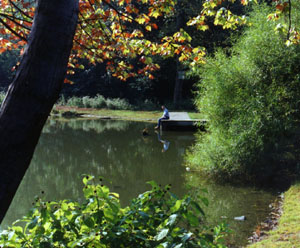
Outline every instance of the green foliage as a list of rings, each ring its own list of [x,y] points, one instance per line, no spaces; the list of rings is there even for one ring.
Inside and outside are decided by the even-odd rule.
[[[80,116],[80,114],[75,111],[64,111],[66,112],[62,112],[60,115],[63,117],[68,118],[72,118]],[[59,114],[59,112],[54,110],[53,109],[53,114]]]
[[[0,91],[4,90],[5,91],[13,78],[15,74],[13,70],[12,71],[13,68],[16,64],[18,60],[19,51],[17,50],[11,50],[3,53],[0,53],[0,76],[1,80],[0,85]],[[2,34],[1,36],[4,40],[5,39]],[[2,46],[3,48],[3,43]]]
[[[133,108],[128,102],[127,100],[118,98],[111,99],[109,98],[104,98],[104,97],[100,95],[96,95],[95,97],[83,96],[85,97],[78,97],[74,96],[70,98],[66,101],[63,96],[58,100],[57,104],[60,105],[70,106],[82,108],[103,108],[121,110],[129,110]]]
[[[152,186],[152,190],[145,192],[132,201],[129,207],[121,208],[118,194],[110,192],[106,186],[95,183],[95,177],[87,176],[82,179],[85,186],[83,190],[86,201],[82,203],[65,200],[57,202],[44,202],[41,198],[37,198],[35,206],[28,215],[18,222],[26,222],[23,226],[15,224],[0,234],[0,246],[5,247],[108,247],[155,247],[159,248],[170,247],[226,247],[222,244],[223,237],[227,230],[224,225],[217,226],[211,231],[200,224],[204,216],[203,212],[200,206],[188,196],[179,199],[169,192],[169,185],[162,189],[154,182],[149,182]],[[206,203],[205,198],[202,203]]]
[[[160,109],[160,105],[156,102],[153,101],[149,99],[144,99],[146,100],[140,100],[135,103],[135,109],[140,110],[148,110],[148,111]]]
[[[108,109],[113,109],[124,110],[128,110],[132,109],[132,108],[128,102],[127,100],[118,98],[112,99],[108,98],[107,100],[106,98],[106,104]]]
[[[134,105],[130,104],[126,99],[116,98],[106,98],[101,95],[96,95],[95,97],[85,96],[81,97],[73,96],[66,100],[63,95],[59,99],[56,104],[62,106],[69,106],[83,108],[89,108],[102,109],[102,108],[114,110],[155,110],[160,109],[161,105],[156,102],[149,99],[141,100],[136,100]],[[195,108],[192,100],[182,100],[180,106],[176,109],[184,110],[191,109]],[[165,101],[164,104],[170,109],[175,109],[174,104],[170,101]]]
[[[190,162],[205,171],[217,175],[226,175],[230,176],[242,174],[261,176],[270,176],[274,171],[285,168],[290,161],[286,157],[287,152],[292,152],[295,156],[296,152],[292,137],[296,137],[297,133],[299,117],[300,81],[300,46],[287,47],[282,36],[278,33],[273,33],[277,22],[268,22],[266,18],[269,8],[261,5],[257,7],[251,15],[251,25],[232,48],[230,57],[221,51],[217,52],[214,57],[208,58],[206,64],[196,72],[201,78],[199,84],[199,92],[196,102],[198,109],[209,121],[209,129],[207,133],[200,136],[192,154],[188,155]]]
[[[76,97],[72,97],[70,98],[66,101],[66,105],[68,106],[79,107],[84,107],[83,103],[82,98]]]
[[[4,99],[6,94],[4,93],[6,92],[0,92],[0,103],[1,105]]]

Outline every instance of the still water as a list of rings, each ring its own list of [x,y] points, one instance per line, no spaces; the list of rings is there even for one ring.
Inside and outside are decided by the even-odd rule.
[[[6,216],[1,226],[5,227],[24,215],[30,208],[35,196],[45,192],[44,196],[47,200],[74,199],[82,198],[82,174],[89,174],[102,176],[113,192],[119,193],[122,204],[126,204],[134,197],[150,188],[145,182],[153,180],[162,185],[172,184],[172,192],[180,196],[188,193],[194,195],[198,193],[199,189],[206,188],[209,193],[205,195],[209,200],[210,204],[208,208],[204,208],[207,215],[207,221],[213,224],[225,220],[233,231],[231,241],[237,246],[246,244],[248,238],[256,225],[265,219],[269,210],[268,206],[274,199],[274,195],[268,192],[249,187],[239,187],[227,185],[219,185],[205,180],[195,172],[187,171],[184,165],[184,155],[186,151],[195,141],[193,133],[185,132],[165,132],[160,135],[153,131],[153,124],[138,122],[134,122],[103,120],[80,120],[60,121],[50,120],[45,126],[31,164],[17,192]],[[234,221],[233,217],[244,215],[248,218],[243,222]],[[146,137],[141,136],[143,128],[148,128],[150,135]]]

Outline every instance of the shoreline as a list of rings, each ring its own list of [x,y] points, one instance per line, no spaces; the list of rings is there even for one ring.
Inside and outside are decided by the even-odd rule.
[[[248,240],[252,241],[245,247],[250,248],[292,248],[300,248],[300,182],[294,184],[282,194],[278,196],[277,200],[272,204],[270,213],[266,220],[257,226]],[[77,118],[78,120],[95,119],[116,120],[139,121],[153,123],[155,123],[161,115],[161,111],[144,111],[122,110],[97,109],[72,107],[66,106],[55,106],[51,114],[53,118],[72,119]],[[64,114],[70,112],[70,116]]]
[[[83,108],[67,106],[54,106],[50,116],[57,118],[63,118],[67,119],[72,118],[78,118],[78,119],[82,118],[87,119],[89,118],[94,119],[104,119],[136,121],[141,121],[153,123],[157,123],[157,119],[161,117],[162,113],[160,110],[149,111],[143,110],[119,110],[103,109]],[[201,117],[200,113],[190,111],[186,111],[191,119],[198,119]]]
[[[271,230],[266,231],[261,239],[258,239],[257,242],[248,245],[247,248],[264,248],[262,247],[271,248],[300,248],[300,181],[292,185],[288,190],[284,192],[284,196],[282,200],[282,206],[279,206],[278,211],[275,210],[274,215],[282,213],[277,219],[278,224],[275,224]],[[256,230],[257,232],[262,230]]]

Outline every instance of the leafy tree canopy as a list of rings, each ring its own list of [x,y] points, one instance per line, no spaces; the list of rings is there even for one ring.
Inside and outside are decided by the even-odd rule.
[[[201,47],[192,47],[191,42],[191,37],[182,27],[171,35],[164,36],[159,33],[159,28],[165,19],[176,14],[176,5],[185,0],[79,0],[80,8],[78,26],[74,39],[73,49],[69,61],[69,73],[74,73],[73,68],[83,68],[80,59],[87,59],[91,64],[106,62],[107,69],[111,74],[122,80],[139,75],[144,75],[152,79],[152,72],[160,68],[158,64],[154,63],[152,57],[158,55],[165,58],[176,55],[181,62],[185,62],[193,66],[204,63],[205,49]],[[35,7],[35,1],[29,0],[3,0],[0,4],[0,32],[2,36],[0,40],[0,53],[13,49],[21,49],[22,54],[33,22]],[[215,25],[221,25],[225,28],[236,28],[238,24],[246,24],[246,17],[233,14],[229,9],[222,7],[226,1],[218,0],[204,1],[202,6],[199,10],[199,15],[188,21],[186,25],[194,25],[200,30],[208,30],[207,20],[213,17]],[[243,5],[248,2],[242,1]]]

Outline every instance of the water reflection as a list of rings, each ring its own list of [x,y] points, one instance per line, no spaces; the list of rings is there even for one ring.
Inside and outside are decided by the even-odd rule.
[[[233,239],[240,244],[244,243],[256,224],[264,219],[273,195],[269,193],[256,190],[252,188],[242,188],[215,184],[211,182],[207,182],[195,173],[186,171],[183,165],[183,159],[186,149],[194,143],[194,134],[186,132],[182,133],[173,132],[155,133],[153,129],[153,124],[120,121],[102,120],[68,121],[62,122],[50,120],[44,129],[31,164],[16,194],[8,212],[1,226],[8,225],[25,214],[31,206],[35,195],[40,195],[40,191],[45,191],[45,198],[51,200],[68,199],[77,199],[82,197],[82,174],[90,174],[103,177],[112,190],[120,194],[122,205],[127,204],[130,199],[150,188],[145,182],[153,180],[163,185],[172,184],[172,191],[180,196],[187,193],[196,195],[200,189],[204,187],[208,189],[209,206],[206,210],[209,223],[218,223],[223,216],[228,221],[233,229],[238,231],[238,235]],[[233,216],[246,215],[248,220],[244,222],[232,222]],[[149,131],[145,137],[142,132],[146,127]]]
[[[181,166],[185,149],[193,142],[194,138],[189,134],[179,135],[173,132],[165,137],[172,142],[173,146],[169,148],[167,153],[161,154],[161,144],[157,142],[157,136],[153,130],[152,124],[117,121],[102,121],[92,120],[90,121],[70,121],[66,122],[50,121],[44,129],[31,164],[20,186],[8,213],[3,223],[7,224],[24,215],[31,205],[34,196],[45,190],[46,199],[58,199],[69,198],[76,199],[82,196],[82,174],[90,174],[102,176],[113,190],[120,193],[121,201],[125,204],[131,199],[150,187],[144,183],[153,180],[163,185],[170,184],[174,185],[173,190],[179,194],[184,194],[184,168]],[[140,133],[145,127],[149,127],[149,136],[145,139]]]
[[[163,140],[161,137],[161,132],[159,131],[155,131],[155,133],[157,133],[158,140],[161,144],[162,143],[163,146],[161,151],[164,152],[166,152],[169,148],[170,142],[167,140]]]
[[[239,187],[228,184],[217,184],[205,178],[201,174],[194,172],[190,173],[186,173],[186,184],[189,188],[189,192],[196,197],[198,195],[207,197],[209,201],[208,207],[203,205],[204,211],[206,213],[207,221],[213,225],[225,221],[233,231],[232,237],[228,239],[231,243],[245,245],[247,244],[247,239],[251,234],[255,227],[265,219],[269,212],[269,205],[274,199],[274,192],[269,192],[251,187]],[[246,221],[237,221],[233,218],[238,216],[246,216]],[[207,193],[202,192],[204,188]]]

